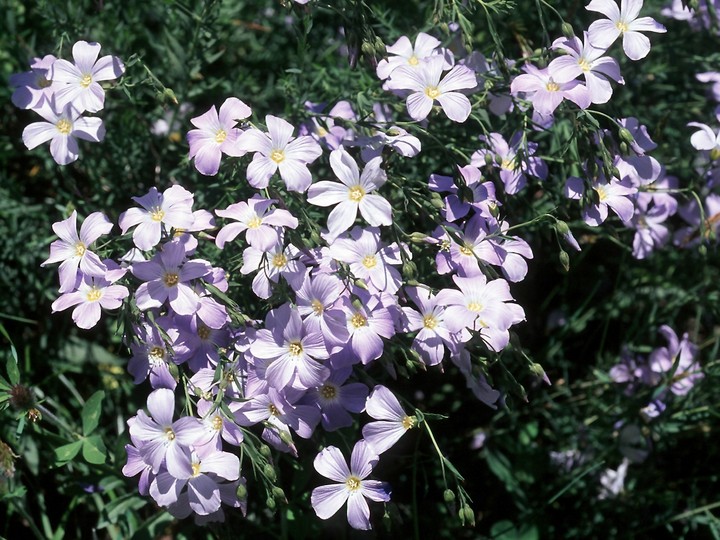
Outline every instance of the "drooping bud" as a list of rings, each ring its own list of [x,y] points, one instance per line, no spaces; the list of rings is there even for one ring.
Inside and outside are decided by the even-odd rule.
[[[270,482],[275,482],[277,479],[277,475],[275,470],[273,466],[268,463],[264,466],[263,470],[263,474],[267,477]]]
[[[455,500],[455,496],[454,492],[450,489],[446,489],[443,494],[444,501],[447,503],[451,503]]]
[[[568,39],[572,39],[575,35],[573,28],[571,24],[567,22],[563,22],[561,26],[561,30],[564,36]]]
[[[566,222],[565,222],[561,220],[556,220],[555,224],[554,224],[556,229],[559,234],[563,236],[567,235],[570,231],[569,227]]]
[[[635,142],[634,138],[631,133],[627,128],[623,127],[621,127],[618,132],[620,140],[628,144],[629,145]]]
[[[560,262],[560,263],[565,271],[568,272],[570,267],[570,261],[569,256],[567,252],[563,250],[561,250],[558,257]]]

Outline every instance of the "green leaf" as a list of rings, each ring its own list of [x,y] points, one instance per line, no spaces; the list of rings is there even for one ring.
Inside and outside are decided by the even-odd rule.
[[[54,450],[56,457],[57,463],[61,465],[66,463],[73,459],[78,453],[83,445],[83,441],[79,440],[59,447]]]
[[[9,358],[7,362],[7,368],[8,378],[11,385],[15,385],[19,383],[20,379],[20,376],[17,363],[17,360],[13,358]]]
[[[107,450],[100,436],[101,435],[94,435],[83,439],[82,444],[83,456],[88,463],[99,465],[105,463]]]
[[[92,395],[86,402],[84,406],[81,414],[83,426],[83,434],[86,436],[90,435],[98,425],[100,417],[102,401],[105,395],[104,390],[99,390]]]

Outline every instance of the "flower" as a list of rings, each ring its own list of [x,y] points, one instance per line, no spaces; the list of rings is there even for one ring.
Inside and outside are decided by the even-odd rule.
[[[608,208],[612,209],[624,223],[629,222],[634,215],[634,206],[631,198],[638,192],[637,188],[626,185],[626,182],[612,178],[609,182],[599,179],[592,180],[592,188],[597,194],[598,202],[587,206],[583,210],[583,221],[592,226],[598,226],[608,218]],[[566,181],[565,192],[570,199],[581,199],[584,192],[584,185],[583,180],[577,177],[571,177]]]
[[[248,118],[251,114],[251,108],[237,98],[232,97],[225,100],[218,112],[214,105],[207,112],[202,115],[191,119],[191,123],[197,128],[189,131],[187,135],[188,143],[190,147],[189,158],[194,160],[195,167],[202,174],[210,176],[217,174],[222,154],[237,157],[244,155],[244,152],[237,148],[236,143],[242,130],[235,128],[237,120]]]
[[[77,230],[77,213],[74,209],[72,213],[67,219],[53,224],[52,228],[59,238],[50,245],[50,255],[40,266],[44,266],[51,263],[62,262],[59,268],[60,286],[61,294],[71,291],[75,288],[78,268],[84,276],[105,277],[108,269],[95,252],[90,251],[90,245],[101,236],[109,233],[113,226],[105,215],[100,212],[94,212],[85,219],[81,227],[79,236]]]
[[[51,141],[50,150],[53,158],[59,165],[66,165],[77,160],[79,156],[78,138],[92,142],[101,142],[105,135],[105,129],[101,119],[91,117],[87,118],[81,117],[81,112],[70,102],[57,113],[54,100],[44,100],[40,106],[33,109],[47,121],[43,122],[35,122],[30,124],[23,130],[22,139],[27,148],[31,150],[46,142]]]
[[[322,475],[339,483],[316,487],[311,493],[311,503],[317,515],[322,519],[327,519],[334,515],[347,500],[347,520],[354,529],[371,530],[369,507],[364,497],[377,502],[388,502],[391,494],[388,483],[366,479],[372,471],[379,459],[364,440],[359,440],[353,448],[349,468],[340,450],[333,446],[325,447],[314,459],[314,467]]]
[[[513,95],[523,92],[532,103],[535,111],[544,117],[551,116],[564,98],[572,101],[582,109],[587,108],[591,103],[589,91],[580,81],[574,80],[563,82],[554,80],[552,73],[546,68],[541,70],[530,64],[526,64],[523,69],[527,72],[518,76],[512,81],[510,90]]]
[[[590,43],[595,47],[606,51],[619,36],[623,36],[623,49],[626,55],[632,60],[638,60],[646,57],[651,48],[649,39],[640,31],[663,33],[667,31],[665,27],[650,17],[637,17],[643,5],[643,0],[621,0],[620,10],[614,0],[593,0],[586,6],[586,10],[598,12],[609,18],[595,21],[591,24],[588,30]]]
[[[392,74],[394,70],[401,66],[407,66],[412,69],[417,68],[424,61],[433,56],[439,55],[443,55],[443,50],[438,48],[441,43],[438,39],[425,33],[421,32],[416,37],[414,47],[407,36],[402,36],[392,45],[386,46],[387,52],[393,54],[387,59],[382,59],[378,64],[376,70],[377,75],[381,80],[385,80]]]
[[[126,286],[113,285],[111,280],[89,276],[84,276],[77,291],[64,294],[54,301],[52,305],[53,312],[61,311],[76,305],[72,315],[73,320],[79,328],[89,329],[95,326],[101,317],[101,308],[110,309],[116,309],[120,307],[123,299],[130,295]]]
[[[547,68],[557,82],[564,82],[572,80],[581,75],[584,76],[592,103],[600,104],[608,102],[612,95],[612,88],[608,79],[624,84],[617,61],[609,56],[603,56],[606,50],[596,48],[589,42],[588,33],[584,31],[584,41],[582,42],[575,35],[572,39],[560,38],[553,43],[552,48],[562,50],[568,54],[552,61]]]
[[[388,88],[392,90],[408,90],[412,91],[406,100],[408,112],[413,119],[417,121],[424,120],[430,112],[435,101],[439,102],[444,112],[450,120],[461,123],[467,119],[471,111],[471,104],[467,96],[457,91],[462,89],[471,90],[477,86],[477,82],[474,72],[465,66],[457,65],[442,77],[445,61],[440,55],[430,58],[417,69],[402,65],[393,71],[388,82]]]
[[[363,437],[375,453],[381,454],[390,448],[410,429],[417,425],[417,417],[406,414],[395,395],[386,386],[376,385],[366,402],[366,413],[376,420],[365,425],[362,430]]]
[[[310,136],[291,137],[295,128],[285,120],[271,115],[266,115],[266,123],[269,133],[264,133],[257,129],[250,129],[242,133],[238,139],[237,144],[238,149],[245,152],[255,151],[252,161],[248,167],[247,174],[248,181],[252,187],[259,189],[266,188],[273,174],[278,171],[289,190],[299,192],[305,192],[310,185],[312,180],[307,165],[319,157],[323,153],[320,145]]]
[[[269,210],[270,206],[278,201],[271,199],[266,199],[257,194],[245,202],[234,203],[224,210],[215,210],[216,214],[221,217],[237,220],[240,223],[232,223],[223,227],[216,235],[216,244],[220,249],[224,248],[225,243],[234,240],[241,232],[246,231],[246,241],[254,248],[261,251],[267,251],[277,244],[279,239],[277,227],[288,227],[294,229],[298,226],[298,220],[285,209],[275,209]]]
[[[31,71],[12,75],[9,80],[10,85],[15,89],[12,95],[12,101],[15,106],[22,109],[34,109],[41,105],[45,99],[50,99],[58,85],[48,78],[49,69],[56,60],[55,55],[47,55],[42,58],[34,58],[30,65]]]
[[[342,147],[331,152],[330,163],[335,174],[342,182],[321,181],[314,184],[308,189],[308,202],[320,206],[329,206],[337,204],[328,217],[328,226],[330,237],[335,238],[352,226],[359,210],[364,219],[372,226],[392,225],[392,209],[390,203],[382,197],[371,193],[387,182],[386,173],[379,167],[382,161],[380,157],[374,158],[368,162],[361,175],[354,159]]]
[[[160,242],[163,230],[163,224],[173,228],[186,230],[193,226],[194,218],[192,211],[193,194],[178,185],[173,185],[161,194],[153,186],[148,193],[141,197],[132,197],[139,204],[144,208],[132,208],[122,213],[119,218],[119,225],[124,235],[131,227],[138,225],[133,234],[133,240],[136,246],[143,250],[149,250]]]
[[[94,42],[80,41],[75,43],[72,50],[74,65],[63,58],[53,63],[49,71],[49,79],[61,85],[54,93],[59,107],[63,107],[70,102],[80,111],[96,112],[102,109],[104,105],[104,91],[99,82],[117,79],[125,72],[125,66],[119,58],[110,55],[104,56],[98,60],[101,44]]]

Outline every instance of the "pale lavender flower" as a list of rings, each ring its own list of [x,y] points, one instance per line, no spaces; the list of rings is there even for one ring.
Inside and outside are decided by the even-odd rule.
[[[350,234],[350,238],[343,238],[335,240],[330,247],[330,254],[334,259],[347,263],[354,276],[361,279],[374,291],[393,294],[399,289],[402,279],[398,270],[393,267],[401,264],[400,253],[400,248],[396,243],[386,246],[381,242],[379,230],[373,227],[366,229],[355,227]]]
[[[649,39],[639,32],[652,32],[663,33],[667,31],[665,27],[650,17],[637,17],[643,5],[643,0],[622,0],[620,9],[614,0],[593,0],[586,6],[587,10],[601,13],[609,18],[595,21],[591,24],[588,30],[590,43],[595,47],[606,51],[618,37],[622,36],[624,53],[632,60],[639,60],[647,56],[651,48]]]
[[[353,418],[350,413],[361,413],[364,409],[369,390],[365,384],[356,382],[345,383],[352,372],[352,367],[347,367],[333,370],[329,378],[320,386],[309,390],[301,402],[308,404],[314,404],[320,409],[322,426],[327,431],[334,431],[343,427],[350,427],[353,423]]]
[[[527,72],[514,78],[511,84],[511,94],[516,95],[523,92],[527,99],[531,101],[535,111],[544,117],[551,117],[556,109],[564,99],[568,99],[582,109],[586,108],[591,104],[589,91],[586,86],[576,80],[561,82],[555,80],[547,68],[541,70],[530,64],[525,64],[523,68]]]
[[[312,182],[311,174],[307,166],[322,154],[322,150],[319,144],[310,136],[291,137],[295,128],[285,120],[271,115],[266,115],[267,134],[257,129],[249,129],[242,133],[237,141],[238,148],[244,152],[255,152],[253,159],[247,170],[248,181],[253,188],[262,189],[268,186],[270,178],[278,171],[289,191],[305,192]]]
[[[87,217],[81,226],[79,236],[77,230],[77,213],[74,209],[72,213],[67,219],[55,223],[51,226],[59,238],[51,243],[49,256],[40,266],[44,266],[52,263],[61,262],[59,269],[60,292],[65,293],[73,290],[76,284],[78,268],[83,275],[103,278],[109,269],[94,252],[90,250],[90,245],[101,236],[109,233],[113,226],[106,216],[100,212],[94,212]]]
[[[54,100],[44,100],[34,110],[47,121],[43,122],[34,122],[30,124],[23,130],[22,139],[27,148],[31,150],[44,143],[51,140],[50,149],[53,159],[60,165],[66,165],[77,160],[79,155],[78,139],[94,142],[101,142],[105,135],[105,129],[101,119],[92,117],[85,118],[81,116],[81,112],[70,102],[57,112]]]
[[[49,77],[52,81],[61,85],[54,93],[59,107],[63,107],[70,102],[80,111],[96,112],[102,109],[104,105],[105,92],[99,83],[116,79],[125,72],[125,66],[119,58],[109,55],[98,58],[101,47],[100,43],[92,42],[80,41],[74,43],[72,51],[74,64],[62,59],[55,61],[49,71]]]
[[[298,226],[298,220],[285,209],[270,209],[271,205],[278,201],[274,199],[266,199],[257,194],[245,202],[234,203],[224,210],[215,210],[216,214],[221,217],[237,220],[240,223],[233,223],[223,226],[216,236],[216,244],[220,249],[224,248],[225,243],[234,240],[238,234],[246,230],[246,241],[253,247],[261,251],[267,251],[277,244],[279,239],[277,227],[282,228],[286,227],[294,229]]]
[[[319,386],[330,376],[330,370],[319,361],[329,358],[322,335],[316,332],[309,332],[302,320],[297,309],[293,309],[287,304],[283,304],[281,307],[270,311],[266,319],[266,328],[258,331],[255,340],[249,348],[256,361],[256,369],[260,377],[266,379],[273,388],[282,389],[289,385],[294,388],[303,390]]]
[[[686,395],[692,388],[704,375],[699,364],[696,359],[699,349],[695,344],[690,341],[687,333],[683,334],[682,340],[678,340],[678,336],[673,329],[666,325],[662,325],[659,330],[668,343],[667,347],[658,348],[653,350],[649,358],[649,366],[652,371],[660,375],[666,374],[671,376],[668,385],[671,392],[678,396]]]
[[[453,338],[445,323],[444,306],[437,303],[437,299],[428,288],[420,287],[405,287],[404,291],[420,310],[418,311],[410,307],[403,307],[402,311],[407,321],[407,332],[418,331],[411,346],[413,350],[417,352],[423,362],[430,366],[440,364],[445,354],[446,346],[454,346]]]
[[[22,109],[34,109],[39,106],[45,100],[49,101],[58,85],[48,78],[49,69],[56,59],[55,55],[47,55],[42,58],[34,58],[30,65],[31,71],[12,75],[9,80],[9,84],[15,89],[11,99],[15,106]]]
[[[169,367],[172,351],[167,346],[157,327],[147,322],[133,327],[136,338],[130,345],[132,356],[128,363],[128,371],[133,377],[134,384],[140,384],[149,377],[151,385],[154,389],[161,388],[175,389],[177,382],[170,372]]]
[[[51,307],[53,312],[61,311],[76,305],[71,316],[79,328],[89,329],[95,326],[101,317],[102,309],[116,309],[120,307],[123,299],[129,297],[129,290],[124,286],[111,284],[116,280],[107,280],[103,278],[84,275],[76,291],[64,294],[54,301]]]
[[[406,414],[395,395],[385,386],[377,385],[370,394],[366,403],[366,413],[376,420],[365,425],[362,430],[363,437],[375,453],[381,454],[389,449],[410,429],[417,425],[417,418]]]
[[[485,343],[494,351],[501,351],[509,342],[509,328],[525,319],[524,309],[519,305],[510,302],[514,300],[510,292],[508,282],[502,279],[496,279],[488,282],[482,273],[472,277],[453,276],[453,279],[460,290],[444,289],[437,294],[436,301],[446,306],[445,311],[445,319],[448,329],[453,332],[472,330],[480,334]],[[462,340],[468,342],[468,336]]]
[[[193,226],[194,218],[192,210],[193,194],[178,185],[173,185],[161,194],[153,186],[148,193],[141,197],[131,197],[144,208],[132,208],[122,213],[119,218],[119,225],[124,235],[130,228],[137,225],[137,227],[133,233],[133,241],[138,248],[147,251],[159,243],[163,232],[163,226],[186,230]]]
[[[600,104],[608,102],[612,95],[612,87],[609,80],[613,80],[620,84],[624,84],[617,61],[611,57],[604,56],[605,50],[594,47],[589,43],[588,32],[583,32],[583,42],[576,36],[570,39],[559,38],[554,42],[551,48],[563,51],[567,54],[552,61],[548,67],[549,72],[555,81],[562,83],[575,79],[581,75],[584,77],[589,94],[592,103]]]
[[[306,271],[306,267],[300,260],[300,251],[292,244],[283,247],[282,235],[280,236],[277,243],[268,250],[262,251],[251,246],[245,249],[243,253],[243,265],[240,270],[241,274],[246,275],[257,271],[252,283],[252,290],[260,298],[266,299],[272,295],[273,284],[278,283],[280,276],[284,277],[294,290],[300,287]]]
[[[308,191],[308,202],[322,207],[336,205],[328,217],[327,225],[330,237],[335,238],[353,226],[358,211],[371,226],[391,225],[392,221],[392,209],[390,203],[384,198],[373,193],[387,181],[385,171],[380,168],[382,161],[380,157],[375,158],[368,162],[361,175],[355,161],[342,146],[330,154],[330,164],[336,176],[342,182],[321,181],[311,185]]]
[[[218,111],[213,104],[210,110],[198,117],[192,118],[191,122],[197,129],[190,130],[187,134],[187,140],[190,147],[189,158],[194,160],[194,165],[200,173],[210,176],[217,174],[223,153],[233,157],[243,156],[245,152],[239,149],[236,144],[242,130],[235,127],[238,120],[249,118],[252,113],[250,107],[237,98],[232,97],[225,100]]]
[[[538,147],[537,143],[526,141],[523,132],[517,132],[511,138],[509,144],[500,133],[491,133],[487,136],[481,135],[480,139],[487,145],[488,149],[479,149],[472,155],[471,165],[475,167],[482,167],[487,165],[487,155],[492,159],[490,167],[500,168],[499,174],[507,194],[515,194],[525,187],[527,182],[526,173],[542,180],[547,177],[548,171],[547,165],[541,158],[534,156]],[[495,160],[499,158],[499,163]]]
[[[142,410],[138,411],[135,421],[129,424],[129,433],[141,443],[139,450],[144,461],[151,466],[154,473],[159,472],[163,461],[169,473],[178,478],[183,477],[190,462],[188,449],[197,440],[201,439],[205,436],[203,426],[199,419],[192,417],[183,417],[173,422],[175,403],[175,396],[173,390],[162,388],[153,391],[148,397],[147,406],[150,416]]]
[[[717,240],[720,234],[720,196],[711,192],[705,199],[702,210],[697,201],[693,198],[685,205],[678,210],[678,214],[690,225],[677,230],[674,235],[674,244],[683,247],[687,247],[696,245],[701,242],[711,240]]]
[[[445,55],[444,51],[440,48],[441,42],[437,39],[425,33],[421,32],[417,35],[414,46],[410,41],[408,37],[402,36],[392,45],[386,46],[387,52],[394,56],[379,61],[376,70],[377,75],[381,80],[385,80],[392,74],[394,70],[401,66],[407,66],[416,70],[421,63],[433,56],[441,56]],[[450,68],[451,64],[446,61],[446,68]]]
[[[628,467],[631,461],[624,457],[622,462],[616,470],[608,468],[602,474],[600,478],[600,492],[597,499],[602,500],[614,498],[621,494],[624,490],[624,486]]]
[[[376,502],[386,502],[390,500],[390,489],[387,483],[366,479],[372,471],[379,459],[366,442],[361,440],[354,445],[349,468],[340,450],[333,446],[326,447],[315,458],[314,467],[322,475],[339,483],[316,487],[311,494],[311,503],[317,515],[322,519],[330,518],[347,502],[347,521],[354,529],[367,530],[371,529],[370,512],[365,497]]]
[[[335,118],[352,121],[358,119],[349,102],[343,100],[335,104],[325,116],[311,118],[300,127],[299,135],[310,135],[319,142],[324,143],[330,150],[334,150],[351,141],[354,135],[352,130],[347,129],[341,125],[335,123]],[[305,108],[314,113],[321,113],[325,107],[324,103],[317,104],[307,101],[305,101]]]
[[[199,305],[199,300],[189,281],[203,277],[211,271],[211,265],[206,261],[199,259],[186,261],[186,254],[183,245],[174,241],[164,245],[162,251],[154,256],[152,260],[133,264],[131,270],[134,275],[145,282],[138,287],[135,296],[137,305],[140,310],[160,307],[167,301],[172,309],[180,315],[191,315],[197,312]]]
[[[689,122],[687,126],[695,127],[699,129],[692,135],[690,140],[693,147],[697,150],[706,151],[710,151],[711,160],[720,158],[720,132],[717,133],[711,128],[708,125],[696,122]]]
[[[642,155],[657,148],[657,145],[650,137],[645,126],[639,123],[638,119],[634,117],[629,117],[627,118],[618,119],[618,123],[623,127],[628,130],[633,138],[633,142],[629,145],[637,155]]]
[[[314,275],[308,274],[296,294],[295,302],[299,313],[304,318],[304,322],[309,332],[322,334],[327,350],[331,353],[346,343],[350,337],[347,329],[345,313],[340,308],[340,300],[344,294],[345,285],[336,275],[319,273]]]
[[[408,112],[413,119],[417,121],[424,120],[430,114],[435,100],[439,103],[443,111],[450,120],[461,123],[466,121],[471,111],[471,104],[467,96],[458,90],[472,90],[478,85],[474,72],[465,66],[457,65],[443,76],[444,62],[443,57],[432,57],[416,69],[402,66],[394,70],[387,84],[391,90],[407,90],[411,91],[406,100]]]
[[[634,206],[632,198],[637,194],[637,188],[630,186],[625,182],[612,178],[609,183],[603,179],[595,179],[592,183],[592,189],[597,192],[598,202],[583,208],[583,221],[592,226],[598,226],[608,218],[608,208],[612,209],[624,223],[629,222],[634,214]],[[570,199],[581,200],[585,189],[583,180],[576,177],[571,177],[566,181],[565,192]]]

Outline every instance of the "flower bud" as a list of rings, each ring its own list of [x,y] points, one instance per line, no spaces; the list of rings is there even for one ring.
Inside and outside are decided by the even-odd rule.
[[[529,367],[530,371],[539,378],[541,378],[546,384],[550,385],[552,384],[544,369],[541,364],[537,363],[531,363]]]
[[[614,166],[610,168],[610,170],[612,177],[620,179],[620,172],[618,168]]]
[[[263,473],[267,478],[270,482],[275,482],[277,479],[277,475],[274,467],[270,464],[269,463],[265,465],[263,469]]]
[[[163,100],[167,100],[166,99],[170,100],[173,104],[178,105],[178,101],[176,96],[173,90],[169,88],[165,88],[162,94],[163,98]]]
[[[474,527],[475,525],[475,517],[474,512],[471,507],[467,506],[465,506],[461,509],[461,513],[462,511],[464,515],[464,520],[469,526]]]
[[[289,446],[293,446],[294,443],[291,434],[287,431],[279,431],[279,436],[282,442]]]
[[[364,41],[361,46],[361,50],[363,55],[366,56],[374,56],[375,52],[375,49],[374,44],[366,41]]]
[[[276,507],[276,503],[274,498],[270,497],[268,497],[266,501],[266,505],[270,510],[274,510]]]
[[[168,365],[168,370],[170,374],[176,382],[179,381],[179,370],[178,365],[173,362],[169,362]]]
[[[455,500],[455,496],[454,492],[450,489],[446,489],[443,494],[444,501],[447,503],[451,503]]]
[[[272,494],[275,499],[280,501],[287,502],[287,500],[284,492],[282,488],[275,486],[272,490]]]
[[[629,130],[624,127],[621,127],[618,132],[620,140],[628,144],[633,144],[631,143],[635,142],[634,138]]]
[[[485,165],[489,167],[493,166],[495,162],[492,154],[488,153],[487,152],[484,156]]]
[[[561,30],[564,36],[568,39],[572,39],[575,35],[572,25],[567,22],[563,22],[561,26]]]
[[[567,223],[561,220],[557,220],[555,223],[555,227],[558,233],[563,236],[567,235],[570,231],[568,226]]]
[[[428,238],[426,234],[419,232],[414,232],[409,235],[409,237],[410,241],[414,243],[422,243],[426,242],[427,237]]]
[[[561,250],[559,254],[559,259],[560,263],[565,271],[568,272],[570,267],[570,261],[569,256],[567,252],[563,250]]]
[[[260,446],[260,454],[266,458],[270,458],[272,454],[272,452],[269,446],[264,444]]]
[[[440,209],[444,209],[445,207],[445,203],[441,196],[438,193],[434,192],[431,194],[430,201],[431,205],[435,208]]]
[[[374,45],[375,51],[378,55],[383,56],[386,52],[386,46],[382,39],[378,36],[375,37]]]
[[[248,494],[246,486],[244,484],[240,483],[237,488],[236,491],[236,495],[238,499],[242,500],[246,499],[246,498]]]
[[[403,277],[407,280],[411,280],[417,276],[417,266],[411,261],[407,261],[402,265],[402,269]]]

